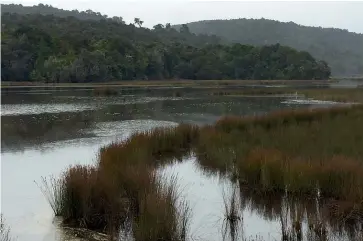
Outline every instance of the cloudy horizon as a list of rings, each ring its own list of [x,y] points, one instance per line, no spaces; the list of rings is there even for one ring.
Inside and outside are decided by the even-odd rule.
[[[144,26],[150,28],[159,23],[166,24],[164,23],[178,24],[202,20],[225,19],[248,18],[258,19],[262,18],[286,22],[294,22],[301,25],[328,28],[336,28],[345,29],[349,31],[363,34],[363,14],[360,13],[363,8],[363,2],[355,1],[350,2],[310,1],[301,2],[295,1],[252,1],[185,1],[180,0],[174,1],[145,1],[127,1],[105,0],[101,1],[93,0],[72,1],[68,0],[59,1],[55,0],[45,0],[41,1],[27,0],[18,0],[16,1],[2,1],[2,3],[7,4],[13,3],[27,6],[38,5],[39,3],[51,5],[54,7],[70,10],[76,9],[82,11],[89,9],[110,16],[121,16],[128,23],[133,22],[134,18],[137,17],[144,21]]]

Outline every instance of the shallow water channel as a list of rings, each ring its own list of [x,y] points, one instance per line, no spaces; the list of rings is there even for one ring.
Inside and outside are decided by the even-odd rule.
[[[230,114],[239,115],[260,114],[282,108],[291,108],[325,106],[330,104],[300,104],[288,101],[284,98],[243,97],[211,96],[197,90],[179,89],[131,89],[123,88],[120,95],[107,97],[95,96],[92,90],[86,89],[23,89],[2,91],[1,116],[1,210],[15,240],[22,241],[47,241],[78,240],[74,233],[59,226],[59,220],[55,219],[51,210],[39,187],[42,177],[59,176],[70,164],[85,164],[95,162],[99,148],[112,142],[126,138],[132,133],[157,127],[175,125],[179,123],[211,124],[222,116]],[[192,209],[190,233],[194,240],[223,240],[225,230],[224,203],[223,198],[231,194],[232,185],[229,180],[215,175],[207,174],[200,170],[192,157],[184,162],[165,167],[161,170],[166,176],[177,175],[180,187],[184,197]],[[278,217],[265,215],[272,210],[260,210],[253,203],[254,198],[249,198],[241,208],[243,236],[249,239],[266,240],[281,240],[281,227]],[[244,197],[238,194],[239,199]]]

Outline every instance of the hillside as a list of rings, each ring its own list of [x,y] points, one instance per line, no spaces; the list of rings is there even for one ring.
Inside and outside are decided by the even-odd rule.
[[[232,20],[213,20],[194,22],[187,24],[191,32],[198,34],[214,34],[223,38],[225,42],[247,44],[260,46],[279,43],[300,50],[306,51],[312,54],[315,58],[326,61],[332,69],[332,74],[336,76],[363,76],[363,34],[358,34],[339,29],[301,26],[292,22],[286,23],[271,20],[261,19],[234,19]],[[177,24],[175,28],[181,28]]]
[[[169,25],[156,25],[153,30],[142,27],[140,23],[128,24],[108,18],[98,20],[82,19],[70,16],[64,17],[43,14],[19,14],[2,12],[1,81],[8,81],[79,82],[144,79],[291,79],[327,79],[330,75],[330,69],[324,61],[316,61],[308,52],[300,52],[288,47],[276,45],[257,47],[239,44],[225,45],[219,45],[220,39],[214,36],[192,34],[185,25],[178,32]]]
[[[82,20],[97,20],[106,19],[108,15],[103,15],[99,12],[95,12],[91,10],[84,11],[72,10],[72,11],[61,9],[55,8],[49,5],[40,4],[32,6],[24,6],[20,4],[1,4],[1,12],[4,13],[28,14],[32,14],[53,15],[59,17],[75,17]]]

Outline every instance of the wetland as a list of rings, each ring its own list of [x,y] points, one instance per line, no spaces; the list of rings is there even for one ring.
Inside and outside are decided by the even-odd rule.
[[[15,240],[128,240],[361,240],[362,231],[363,169],[362,165],[363,127],[363,111],[360,103],[363,97],[363,89],[344,86],[340,83],[307,86],[302,84],[284,87],[276,85],[244,86],[213,86],[202,88],[187,86],[117,87],[98,89],[88,86],[80,88],[60,87],[42,87],[2,88],[1,105],[2,212]]]

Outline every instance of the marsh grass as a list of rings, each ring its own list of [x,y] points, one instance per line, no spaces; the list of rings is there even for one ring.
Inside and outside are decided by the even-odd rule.
[[[240,179],[240,183],[266,195],[273,193],[287,193],[293,196],[305,196],[327,198],[347,201],[355,207],[363,201],[363,164],[362,160],[363,150],[363,109],[361,105],[346,107],[337,107],[329,109],[299,110],[287,110],[275,112],[264,116],[244,117],[227,117],[218,121],[214,127],[206,127],[200,131],[200,142],[196,147],[196,153],[200,163],[205,167],[209,167],[223,171],[234,171]]]
[[[232,241],[238,240],[239,238],[243,237],[243,220],[241,207],[241,203],[239,199],[238,190],[238,188],[235,184],[231,189],[226,191],[224,188],[222,191],[222,193],[224,208],[223,231],[224,229],[223,236],[223,240],[226,240],[227,238]]]
[[[53,211],[55,215],[56,216],[60,216],[62,213],[63,208],[64,186],[64,182],[63,184],[64,179],[60,178],[55,178],[54,176],[50,176],[49,178],[42,177],[40,183],[36,183],[46,198]]]
[[[0,241],[11,241],[12,239],[10,233],[10,229],[5,223],[5,221],[3,216],[1,213],[0,220]]]
[[[155,170],[159,166],[181,158],[189,153],[193,142],[198,139],[198,128],[190,125],[179,125],[178,127],[164,128],[157,128],[153,130],[134,134],[131,138],[119,143],[113,143],[101,149],[98,158],[97,166],[86,166],[78,165],[69,167],[59,179],[43,180],[43,192],[48,200],[56,215],[62,215],[65,225],[84,228],[109,233],[111,237],[120,232],[120,229],[131,230],[132,234],[136,241],[157,240],[186,240],[189,222],[190,210],[186,203],[180,204],[178,200],[181,194],[176,192],[176,179],[171,181],[167,186],[158,178]]]
[[[156,189],[150,192],[144,194],[141,198],[139,214],[134,220],[133,225],[133,233],[136,240],[178,240],[182,241],[187,239],[187,234],[189,225],[190,209],[188,205],[182,202],[178,205],[177,182],[176,184],[177,179],[172,178],[170,182],[165,184],[161,180],[157,180]]]
[[[357,105],[348,107],[337,107],[328,109],[288,110],[278,111],[264,116],[240,117],[225,117],[212,126],[199,127],[183,124],[176,127],[160,128],[133,134],[128,140],[108,145],[100,150],[97,166],[74,166],[69,168],[62,177],[62,181],[52,181],[46,192],[53,192],[48,198],[55,208],[55,213],[63,215],[65,224],[113,233],[123,226],[129,226],[136,240],[184,240],[186,236],[189,210],[187,206],[180,208],[176,201],[178,196],[173,182],[167,187],[157,178],[155,170],[160,166],[177,161],[182,161],[185,156],[195,153],[199,165],[205,169],[226,174],[237,180],[241,188],[250,188],[263,199],[278,195],[285,195],[298,198],[306,197],[332,199],[336,205],[329,210],[341,219],[349,216],[350,211],[355,210],[355,220],[361,216],[363,193],[363,147],[363,106]],[[227,223],[233,228],[239,222],[235,205],[236,201],[233,197],[225,205]],[[301,211],[295,211],[290,219],[288,231],[294,233],[295,238],[301,236]],[[283,222],[284,228],[289,223]],[[61,187],[54,188],[54,184]]]

